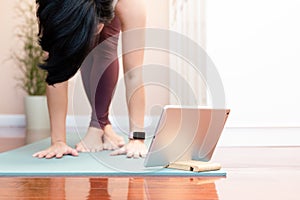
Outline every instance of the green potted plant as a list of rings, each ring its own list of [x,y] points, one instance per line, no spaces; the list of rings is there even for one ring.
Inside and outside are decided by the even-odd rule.
[[[22,75],[18,77],[19,82],[19,86],[28,94],[25,98],[24,103],[25,107],[26,125],[27,129],[49,129],[49,118],[47,106],[46,93],[46,84],[45,79],[47,75],[45,71],[41,70],[38,66],[43,60],[45,58],[45,54],[38,43],[38,39],[37,35],[38,31],[38,26],[37,19],[35,15],[35,10],[36,8],[35,3],[31,2],[23,1],[19,1],[16,9],[18,18],[21,23],[16,27],[17,33],[16,35],[20,44],[20,50],[12,54],[12,58],[22,73]]]

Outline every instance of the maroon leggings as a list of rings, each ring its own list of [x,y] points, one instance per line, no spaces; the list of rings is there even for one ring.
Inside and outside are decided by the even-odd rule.
[[[107,124],[111,124],[108,118],[109,112],[109,108],[113,95],[116,84],[118,80],[119,66],[117,50],[119,35],[121,27],[118,17],[115,17],[110,24],[105,25],[103,29],[99,35],[95,39],[95,44],[92,51],[87,57],[83,63],[81,67],[81,75],[85,91],[90,103],[92,110],[90,125],[92,127],[101,128],[103,129]]]

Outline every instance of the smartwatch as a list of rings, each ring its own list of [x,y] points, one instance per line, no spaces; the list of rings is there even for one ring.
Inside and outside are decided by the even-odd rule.
[[[132,139],[145,140],[145,132],[130,132],[129,137],[129,139],[134,140]]]

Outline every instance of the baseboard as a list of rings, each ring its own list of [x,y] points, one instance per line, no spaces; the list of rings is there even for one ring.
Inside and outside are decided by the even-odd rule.
[[[278,122],[239,122],[229,121],[225,124],[227,128],[300,128],[300,123]],[[14,115],[0,115],[0,127],[26,127],[25,116],[21,114],[18,114]],[[66,121],[66,126],[69,127],[76,127],[83,128],[88,126],[89,125],[90,117],[87,115],[68,115]],[[150,116],[146,116],[145,119],[145,125],[148,126],[153,125],[153,123],[158,121],[159,117],[159,116],[152,117]],[[112,121],[117,121],[117,123],[125,123],[121,125],[123,125],[128,122],[128,117],[126,116],[119,116],[115,117],[109,119]]]
[[[0,127],[19,127],[21,128],[26,126],[25,115],[19,114],[20,115],[15,114],[17,115],[0,115]],[[69,128],[75,127],[80,128],[85,128],[89,126],[90,118],[90,116],[86,115],[68,115],[66,119],[66,126]],[[116,124],[123,127],[128,127],[128,117],[126,116],[119,116],[117,117],[110,117],[110,121],[114,124]],[[159,117],[158,116],[153,118],[153,117],[146,116],[145,119],[145,124],[146,126],[150,126],[154,123],[158,121]]]
[[[234,124],[227,124],[218,143],[218,146],[300,146],[300,127],[294,124],[283,124],[279,125],[278,123],[274,124],[268,124],[270,126],[266,126],[267,124],[260,124],[260,126],[255,126],[255,124],[248,124],[250,123],[236,126],[231,126]],[[0,127],[25,127],[25,115],[0,115]],[[83,129],[88,127],[90,119],[89,116],[67,116],[67,127],[70,128],[76,127],[77,128]],[[127,133],[128,127],[128,117],[126,116],[111,117],[110,119],[113,125],[116,130],[120,130]],[[146,131],[153,133],[159,117],[146,117],[145,120]]]
[[[233,128],[300,128],[300,121],[299,123],[291,122],[256,122],[258,121],[252,122],[248,122],[232,121],[229,119],[226,124],[226,127]]]
[[[0,127],[25,127],[26,123],[25,120],[25,116],[20,114],[21,115],[0,115]]]
[[[219,146],[277,146],[300,146],[300,128],[298,127],[250,127],[252,128],[246,127],[226,127],[224,130],[218,143]]]
[[[18,115],[0,115],[0,127],[24,127],[26,126],[25,115],[20,114]],[[87,127],[89,123],[89,116],[67,116],[66,122],[66,126],[69,127],[79,127],[84,128],[82,127]]]

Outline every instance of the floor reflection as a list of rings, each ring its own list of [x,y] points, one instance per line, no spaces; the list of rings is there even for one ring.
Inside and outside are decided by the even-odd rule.
[[[75,197],[89,200],[96,199],[112,200],[141,199],[196,199],[210,199],[215,200],[219,199],[216,188],[215,181],[222,179],[220,178],[209,177],[201,178],[176,178],[154,177],[146,177],[144,178],[89,178],[89,184],[81,184],[80,188],[75,189],[77,194],[74,197],[74,187],[71,191],[70,188],[75,183],[72,181],[68,181],[70,185],[65,184],[67,189],[66,192],[66,199],[74,199]]]
[[[22,178],[16,178],[16,180],[17,184],[13,193],[15,197],[18,197],[19,199],[23,199],[27,197],[35,197],[35,199],[65,199],[65,178],[41,178],[37,179],[27,178],[20,179]]]
[[[35,178],[20,179],[14,193],[19,197],[28,197],[34,194],[37,199],[47,198],[48,199],[64,199],[69,200],[78,199],[82,200],[84,199],[89,200],[100,199],[105,200],[148,199],[206,199],[217,200],[219,199],[215,184],[214,182],[222,178],[213,178],[209,177],[201,178],[180,178],[152,177],[126,178],[122,177],[104,178],[71,178],[58,177],[54,178],[41,178],[33,179]]]
[[[223,178],[215,177],[195,178],[191,178],[185,177],[187,178],[170,178],[166,180],[159,178],[154,179],[150,178],[145,178],[145,187],[146,199],[167,199],[165,198],[172,199],[204,199],[217,200],[219,199],[215,183],[214,182]]]

